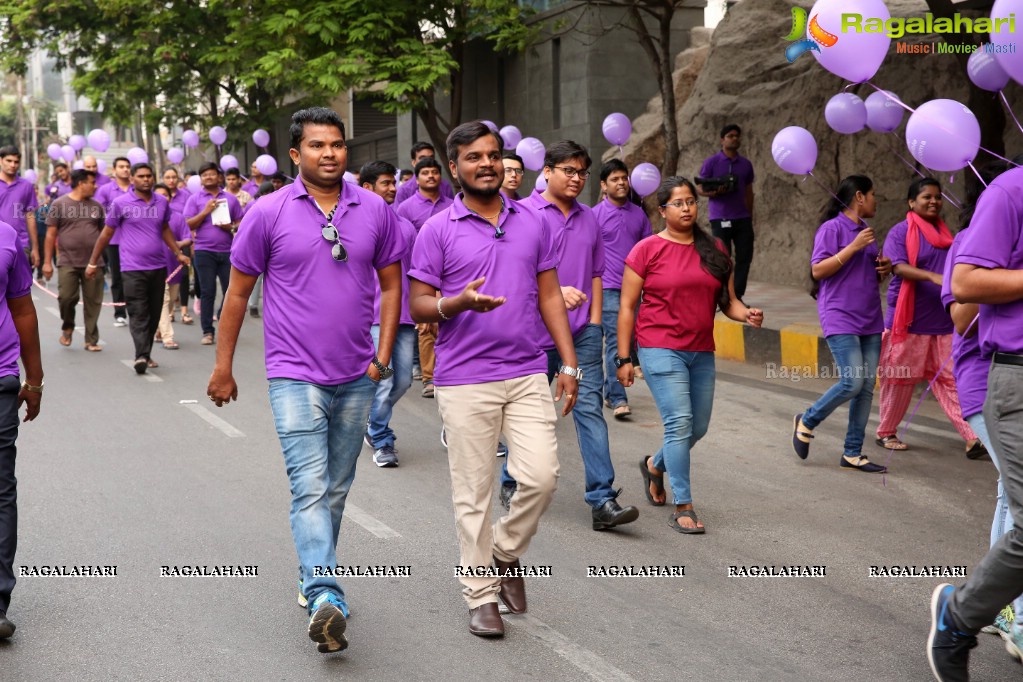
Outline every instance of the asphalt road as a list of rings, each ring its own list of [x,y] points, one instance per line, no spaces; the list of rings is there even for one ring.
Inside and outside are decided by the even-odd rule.
[[[38,295],[46,385],[40,419],[22,427],[19,440],[20,536],[17,566],[116,565],[116,577],[22,577],[9,614],[19,627],[13,640],[0,646],[4,680],[482,680],[930,680],[925,653],[929,594],[940,578],[868,578],[870,565],[975,565],[987,546],[997,478],[991,462],[967,462],[954,432],[928,404],[907,437],[914,449],[896,455],[886,478],[838,469],[845,410],[820,427],[808,462],[799,462],[788,446],[792,414],[803,409],[826,384],[767,380],[757,368],[720,362],[711,432],[693,453],[693,491],[706,536],[682,536],[667,528],[668,509],[647,506],[637,465],[660,444],[660,421],[644,383],[631,390],[634,419],[611,425],[612,450],[625,502],[640,505],[640,520],[614,532],[594,533],[582,497],[582,467],[571,421],[560,420],[561,486],[523,563],[551,567],[553,576],[528,580],[529,615],[508,617],[504,640],[480,640],[467,632],[467,610],[452,572],[458,558],[446,464],[435,402],[410,391],[394,415],[401,467],[378,470],[365,448],[342,529],[338,560],[344,565],[410,565],[412,577],[345,579],[353,612],[348,631],[351,647],[341,655],[320,655],[305,634],[306,614],[296,604],[296,560],[288,523],[289,490],[265,392],[260,321],[246,319],[235,365],[241,400],[218,410],[204,397],[214,349],[201,346],[199,328],[178,326],[179,351],[154,351],[162,366],[143,379],[122,363],[133,358],[128,329],[114,328],[107,308],[100,321],[105,352],[85,353],[80,330],[70,350],[59,347],[55,300]],[[1020,671],[996,637],[982,635],[971,668],[976,680],[1018,679]],[[685,565],[684,578],[586,577],[588,565]],[[727,577],[732,565],[826,565],[826,576],[805,578]],[[258,565],[255,577],[160,577],[161,565]],[[886,453],[870,444],[867,453],[882,462]]]

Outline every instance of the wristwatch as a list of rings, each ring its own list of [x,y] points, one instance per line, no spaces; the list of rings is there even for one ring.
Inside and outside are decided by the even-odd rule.
[[[385,379],[391,377],[394,373],[394,369],[391,367],[383,365],[378,359],[375,355],[372,361],[373,366],[377,368],[379,372],[381,379]]]
[[[581,381],[583,377],[583,371],[580,369],[570,367],[563,365],[558,370],[560,374],[565,374],[576,379],[577,381]]]
[[[613,359],[614,364],[616,368],[620,368],[626,364],[633,364],[631,357],[621,357],[616,354]]]

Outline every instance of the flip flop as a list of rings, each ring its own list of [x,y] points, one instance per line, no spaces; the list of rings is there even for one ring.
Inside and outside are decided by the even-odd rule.
[[[178,344],[172,340],[168,340],[163,342],[163,348],[170,350],[175,350],[180,348],[179,344]]]
[[[696,527],[690,528],[684,527],[677,523],[677,519],[684,517],[691,519],[694,524],[698,523],[698,518],[693,510],[685,510],[674,513],[669,522],[669,526],[678,532],[685,534],[704,534],[706,529],[702,527]]]
[[[147,367],[152,368],[158,368],[159,364],[155,361],[151,359],[150,358],[147,362]]]
[[[69,333],[65,331],[62,334],[59,340],[59,342],[62,346],[67,347],[71,346],[73,332]]]
[[[664,496],[665,492],[663,484],[663,475],[658,477],[650,473],[647,464],[650,457],[643,457],[640,462],[641,471],[644,481],[644,490],[647,498],[651,505],[656,506],[665,506],[665,501],[657,502],[654,497],[650,494],[650,488],[651,484],[656,485],[658,493]]]
[[[878,438],[875,440],[876,444],[888,450],[901,451],[909,449],[909,446],[903,442],[895,435],[890,435],[882,438]]]
[[[91,352],[100,352],[103,350],[102,346],[97,345],[93,344],[86,344],[84,347],[85,350]]]

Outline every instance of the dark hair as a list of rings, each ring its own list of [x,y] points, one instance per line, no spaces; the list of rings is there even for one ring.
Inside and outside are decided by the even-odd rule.
[[[271,176],[271,180],[275,179],[285,184],[290,184],[288,177],[281,171],[277,171]]]
[[[62,162],[56,162],[54,165],[54,169],[56,169],[62,167],[66,169],[68,168],[68,164],[64,162],[60,161]]]
[[[233,167],[225,171],[225,176],[241,176],[239,168]]]
[[[397,168],[388,162],[380,160],[376,160],[367,163],[362,166],[359,171],[360,182],[375,185],[381,175],[397,176]]]
[[[152,167],[149,163],[145,162],[142,162],[131,165],[130,172],[131,176],[135,176],[139,170],[146,169],[155,174]]]
[[[1,147],[0,148],[0,158],[10,156],[14,156],[20,159],[21,158],[21,154],[17,146],[11,145],[6,145]]]
[[[180,174],[178,170],[175,166],[171,165],[164,168],[161,175],[165,175],[167,172],[172,171],[174,172],[176,176],[180,177],[181,174]]]
[[[97,174],[96,172],[83,169],[75,169],[70,174],[70,182],[72,189],[76,187],[80,184],[87,181],[90,176],[94,179],[96,178]]]
[[[915,200],[926,186],[937,186],[939,193],[943,190],[939,181],[930,177],[923,177],[917,179],[909,185],[907,200]]]
[[[204,162],[198,169],[197,173],[200,177],[205,171],[214,170],[219,174],[221,171],[217,163],[213,162]]]
[[[270,180],[264,180],[259,186],[254,199],[256,199],[266,195],[274,192],[275,188]]]
[[[400,177],[411,176],[413,175],[413,171],[409,169],[399,169],[399,173]]]
[[[721,130],[720,134],[720,138],[723,138],[731,132],[737,132],[740,136],[742,133],[740,126],[733,124],[726,124]]]
[[[717,300],[717,305],[724,311],[730,303],[729,281],[733,268],[730,257],[718,248],[717,240],[707,233],[702,227],[694,223],[693,227],[694,247],[700,258],[702,269],[720,282],[722,287]],[[657,203],[662,206],[668,202],[674,190],[679,187],[685,187],[689,189],[694,198],[698,196],[695,185],[687,178],[679,176],[672,176],[663,181],[657,192]]]
[[[984,188],[1000,175],[1014,167],[1004,161],[996,160],[981,166],[978,170],[982,182],[974,183],[968,183],[964,203],[961,209],[959,219],[959,227],[960,231],[968,228],[977,207],[977,203]]]
[[[558,163],[572,159],[578,158],[583,160],[585,168],[589,168],[592,162],[586,148],[571,140],[563,140],[552,143],[546,150],[544,160],[544,166],[552,168]]]
[[[131,161],[127,157],[121,156],[117,156],[113,161],[111,165],[115,168],[119,162],[123,161],[127,163],[131,166]]]
[[[440,172],[442,172],[442,165],[433,157],[425,157],[416,163],[414,170],[414,174],[417,178],[421,171],[427,168],[436,168]]]
[[[606,162],[601,167],[599,176],[600,182],[606,182],[609,176],[613,173],[618,171],[622,171],[628,174],[628,167],[621,159],[613,158]]]
[[[411,149],[410,154],[410,158],[414,160],[416,156],[420,151],[428,149],[436,153],[434,146],[428,142],[423,141],[419,141],[414,144]]]
[[[463,146],[468,145],[485,136],[492,136],[498,144],[499,150],[502,145],[500,136],[480,121],[470,121],[459,125],[452,129],[446,140],[446,148],[448,159],[452,161],[457,161],[459,148]]]
[[[502,158],[505,160],[510,160],[517,161],[524,169],[524,163],[521,157],[517,154],[513,152],[505,152]]]
[[[339,129],[342,139],[346,137],[345,128],[342,120],[338,114],[331,109],[323,107],[313,107],[297,111],[293,114],[289,132],[291,140],[291,148],[299,149],[305,126],[310,124],[317,125],[330,125]]]
[[[170,188],[164,183],[160,182],[155,184],[153,188],[153,191],[159,190],[163,190],[170,194]]]
[[[823,206],[819,218],[821,224],[834,218],[849,207],[857,192],[868,193],[873,189],[873,183],[870,178],[862,175],[850,175],[842,180],[836,192]]]

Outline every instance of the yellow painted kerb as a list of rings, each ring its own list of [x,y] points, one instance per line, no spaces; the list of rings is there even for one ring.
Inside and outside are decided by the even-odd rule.
[[[740,362],[745,362],[745,356],[743,324],[732,320],[717,318],[714,327],[715,354],[718,358]]]
[[[793,368],[816,367],[818,360],[818,346],[820,335],[820,326],[813,324],[794,324],[783,328],[780,332],[781,360],[782,366]]]

